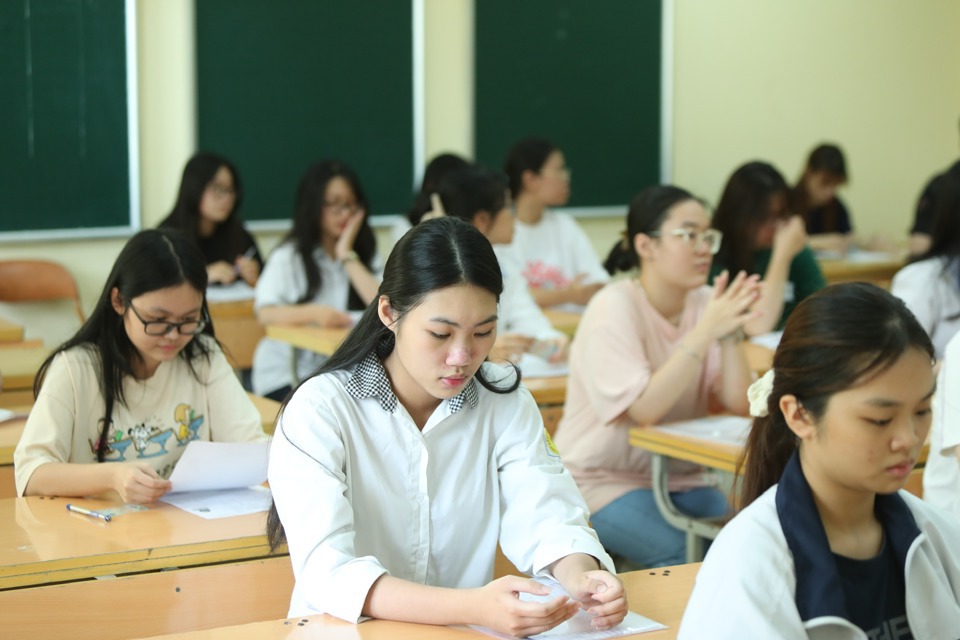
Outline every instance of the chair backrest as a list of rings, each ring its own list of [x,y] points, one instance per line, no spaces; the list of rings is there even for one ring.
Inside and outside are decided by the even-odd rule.
[[[73,301],[76,312],[82,323],[85,319],[76,282],[69,270],[56,262],[41,260],[0,260],[0,302],[31,302],[66,299]]]

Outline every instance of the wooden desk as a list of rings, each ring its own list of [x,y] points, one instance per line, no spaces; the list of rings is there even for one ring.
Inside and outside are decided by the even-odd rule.
[[[94,578],[100,576],[195,566],[224,562],[263,558],[270,555],[265,534],[265,513],[210,520],[206,520],[167,504],[157,503],[148,510],[117,515],[110,523],[66,511],[67,502],[93,509],[103,509],[120,506],[120,500],[30,497],[0,499],[0,590],[13,588]]]
[[[2,392],[0,392],[0,407],[13,407],[32,403],[33,399],[32,389],[35,376],[40,366],[49,354],[49,349],[37,340],[20,343],[0,343],[0,374],[3,378]]]
[[[20,325],[0,317],[0,342],[18,342],[23,340],[24,328]]]
[[[266,335],[273,339],[287,343],[296,348],[312,351],[324,355],[331,355],[349,333],[350,328],[324,328],[313,326],[285,326],[271,325],[266,328]]]
[[[582,317],[582,313],[575,312],[556,309],[544,309],[543,312],[554,328],[573,338],[575,334],[577,327]]]
[[[843,282],[860,281],[870,282],[887,289],[895,273],[905,265],[905,260],[901,257],[890,255],[870,255],[859,258],[854,253],[851,257],[842,259],[818,259],[818,263],[828,284],[834,284]]]
[[[222,344],[229,361],[237,369],[252,369],[254,351],[259,341],[265,334],[264,328],[258,321],[254,312],[254,299],[227,301],[207,301],[216,336]]]
[[[380,620],[372,620],[356,625],[325,615],[315,615],[302,618],[286,619],[166,636],[170,640],[377,640],[477,640],[491,637],[471,629],[402,623]],[[693,587],[700,564],[687,564],[651,570],[629,572],[622,575],[631,609],[669,627],[664,629],[630,637],[646,640],[664,640],[676,638],[680,621]]]

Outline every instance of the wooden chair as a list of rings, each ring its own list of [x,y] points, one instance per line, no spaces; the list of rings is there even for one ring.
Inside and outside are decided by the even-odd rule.
[[[81,323],[86,319],[80,302],[79,291],[73,275],[63,266],[56,262],[41,260],[0,260],[0,302],[34,302],[60,300],[71,300]]]

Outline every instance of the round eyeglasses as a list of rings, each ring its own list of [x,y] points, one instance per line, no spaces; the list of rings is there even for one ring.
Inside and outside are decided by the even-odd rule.
[[[691,249],[695,250],[704,245],[712,255],[716,254],[720,247],[723,235],[721,231],[712,228],[701,231],[687,228],[679,228],[665,233],[658,231],[647,234],[651,237],[662,237],[666,235],[682,238]]]
[[[128,306],[143,325],[145,334],[152,336],[162,336],[166,335],[175,328],[180,335],[196,335],[203,331],[209,321],[206,316],[196,320],[189,320],[177,323],[164,321],[146,321],[132,305]]]

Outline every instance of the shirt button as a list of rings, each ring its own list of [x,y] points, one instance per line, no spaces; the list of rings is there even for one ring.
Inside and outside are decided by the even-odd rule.
[[[417,493],[416,498],[417,502],[423,502],[426,498],[425,494],[421,493]]]

